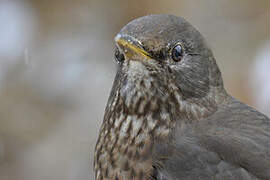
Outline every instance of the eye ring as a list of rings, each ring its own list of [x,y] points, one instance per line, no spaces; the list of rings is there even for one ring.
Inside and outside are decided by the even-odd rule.
[[[180,62],[182,59],[184,55],[184,50],[183,46],[179,43],[175,44],[171,49],[170,53],[170,57],[176,62]]]
[[[119,47],[116,47],[114,53],[114,58],[118,64],[123,62],[125,59],[124,55],[122,54],[118,48]]]

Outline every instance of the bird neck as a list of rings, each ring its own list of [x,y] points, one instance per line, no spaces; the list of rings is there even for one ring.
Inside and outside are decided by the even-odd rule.
[[[189,123],[197,121],[214,113],[217,109],[217,103],[214,97],[217,90],[213,89],[206,96],[199,99],[185,99],[181,94],[180,90],[168,81],[169,87],[163,87],[151,81],[144,81],[137,82],[126,82],[124,86],[114,85],[113,89],[106,108],[104,119],[96,147],[95,154],[95,168],[96,176],[105,179],[115,179],[116,177],[120,179],[132,179],[135,177],[142,179],[141,177],[150,177],[153,171],[152,162],[152,155],[154,146],[156,141],[164,139],[168,139],[172,130],[179,122],[184,123]],[[120,170],[123,172],[119,175]]]

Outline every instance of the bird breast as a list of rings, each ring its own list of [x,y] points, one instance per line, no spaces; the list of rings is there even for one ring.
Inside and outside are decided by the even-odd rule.
[[[105,111],[104,119],[96,146],[95,153],[94,167],[97,180],[114,179],[131,179],[146,180],[150,178],[153,170],[152,165],[153,149],[156,141],[168,140],[170,132],[176,125],[176,121],[184,123],[184,119],[197,119],[204,114],[198,110],[204,103],[206,107],[210,103],[205,104],[206,100],[203,100],[195,102],[182,99],[181,93],[174,83],[156,75],[140,62],[134,61],[130,61],[129,66],[124,66],[125,78],[116,82],[116,87],[110,98]],[[206,108],[205,112],[209,112]]]
[[[96,179],[136,179],[140,180],[150,178],[152,173],[152,151],[155,139],[167,137],[173,123],[169,107],[165,105],[166,100],[164,96],[157,95],[158,92],[154,86],[154,84],[145,72],[141,72],[141,68],[136,69],[136,67],[141,65],[134,63],[134,71],[128,74],[127,82],[116,91],[113,98],[107,106],[98,141],[96,146],[95,157],[95,163]],[[140,82],[140,86],[135,85]]]

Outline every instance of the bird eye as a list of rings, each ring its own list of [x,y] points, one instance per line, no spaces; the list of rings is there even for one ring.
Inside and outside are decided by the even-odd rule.
[[[171,51],[171,58],[176,62],[182,61],[181,60],[183,56],[183,49],[181,45],[179,44],[178,44],[174,46]]]
[[[120,52],[118,48],[116,47],[114,55],[114,57],[117,63],[122,63],[125,59],[124,55]]]

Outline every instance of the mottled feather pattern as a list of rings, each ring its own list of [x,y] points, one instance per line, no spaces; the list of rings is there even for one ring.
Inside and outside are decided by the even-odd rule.
[[[102,179],[113,179],[117,177],[120,179],[127,179],[135,175],[141,180],[141,176],[145,179],[151,179],[153,171],[152,165],[154,161],[151,157],[152,156],[154,141],[161,140],[165,140],[169,138],[170,130],[174,128],[176,124],[176,117],[180,115],[184,119],[189,120],[196,120],[211,113],[216,110],[215,102],[206,97],[200,100],[190,99],[184,100],[179,88],[175,86],[171,81],[168,90],[161,86],[155,87],[156,83],[151,73],[156,73],[153,71],[146,76],[138,79],[142,82],[135,82],[141,86],[132,86],[136,83],[131,81],[130,76],[127,83],[126,81],[124,86],[119,86],[120,88],[116,89],[110,104],[108,104],[109,108],[105,115],[103,124],[100,133],[96,148],[96,153],[95,166],[96,170],[101,169],[106,172],[104,177],[97,172],[97,180]],[[129,85],[128,94],[121,88],[125,88]],[[134,81],[138,81],[137,77]],[[167,103],[169,100],[171,103]]]

